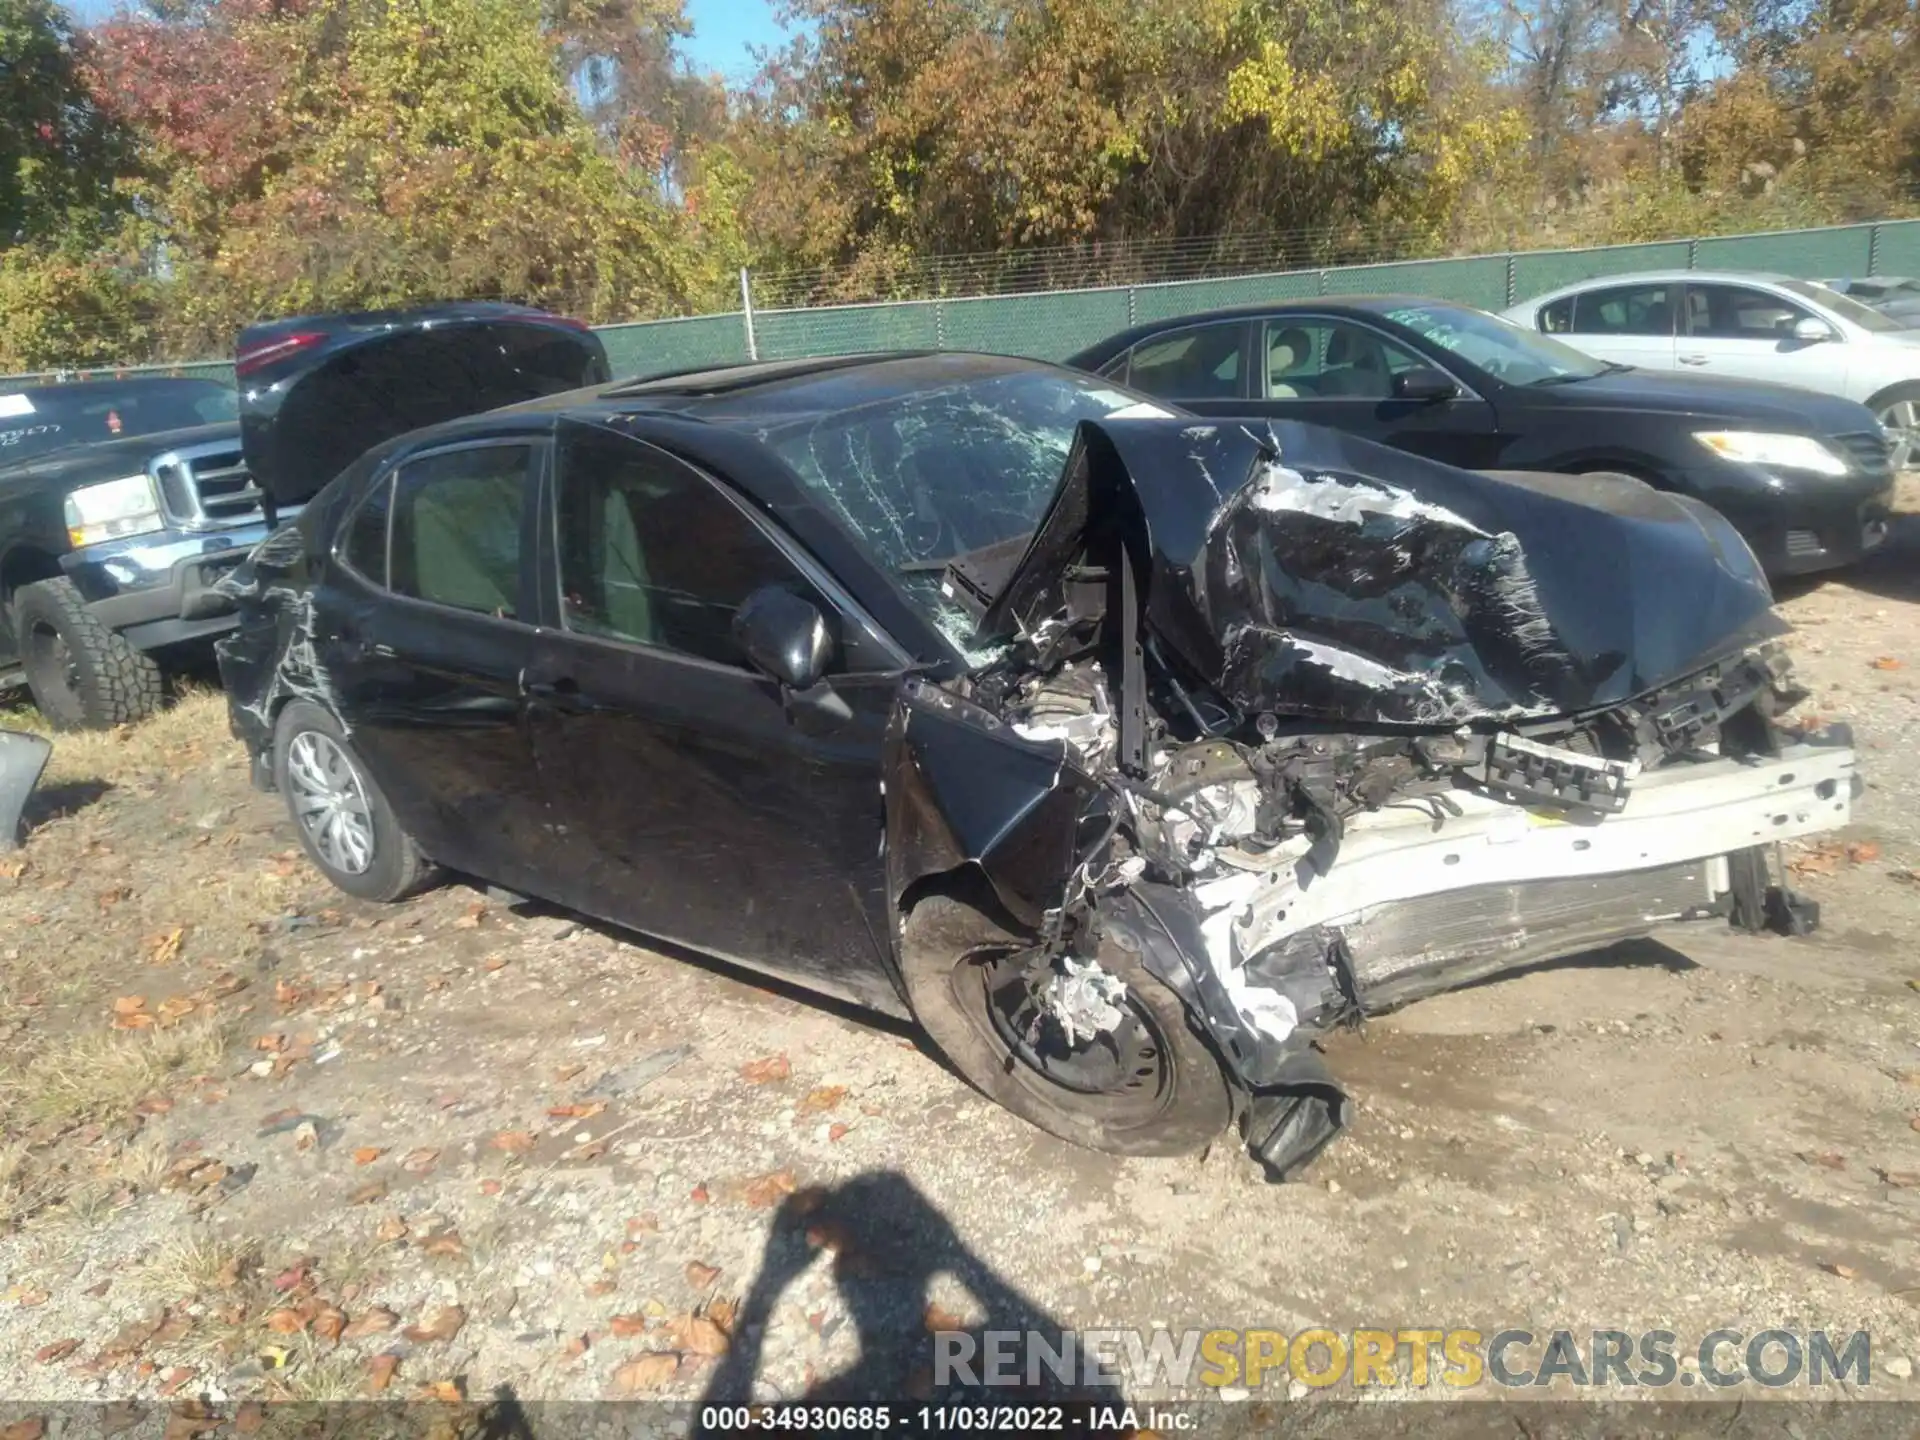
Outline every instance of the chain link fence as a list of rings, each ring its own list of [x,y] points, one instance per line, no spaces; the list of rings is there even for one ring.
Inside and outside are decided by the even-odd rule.
[[[1288,235],[1233,237],[1161,247],[1143,243],[1127,251],[1127,263],[1157,272],[1134,283],[1085,286],[1046,283],[1093,264],[1094,247],[929,261],[925,280],[938,298],[841,305],[769,304],[771,298],[805,292],[805,279],[749,277],[748,310],[598,327],[615,376],[641,376],[746,362],[897,349],[966,349],[1057,360],[1133,324],[1229,306],[1358,293],[1405,293],[1497,310],[1555,287],[1587,278],[1652,269],[1713,269],[1775,272],[1806,278],[1920,274],[1920,219],[1814,229],[1576,249],[1518,250],[1501,254],[1317,268],[1294,267],[1225,275],[1195,273],[1287,253]],[[228,362],[210,361],[166,366],[133,366],[11,377],[9,383],[138,374],[232,377]],[[978,294],[980,287],[1033,278],[1034,288],[1013,293]],[[975,293],[944,296],[938,290],[970,286]],[[1103,274],[1111,280],[1117,260],[1108,254]]]

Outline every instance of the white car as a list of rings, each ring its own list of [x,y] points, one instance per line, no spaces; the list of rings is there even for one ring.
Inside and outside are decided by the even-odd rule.
[[[1793,385],[1865,403],[1905,446],[1909,470],[1920,460],[1920,333],[1820,283],[1773,275],[1671,270],[1599,277],[1541,295],[1503,312],[1510,321],[1551,335],[1597,358],[1650,369],[1679,370]]]

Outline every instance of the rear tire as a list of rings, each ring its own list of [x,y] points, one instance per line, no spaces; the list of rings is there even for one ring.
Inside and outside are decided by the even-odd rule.
[[[433,866],[401,827],[386,798],[351,747],[343,728],[325,709],[303,700],[287,704],[274,727],[273,775],[307,856],[335,887],[354,897],[379,903],[395,902],[423,888],[436,874]]]
[[[918,1021],[954,1067],[983,1094],[1051,1135],[1091,1149],[1124,1156],[1174,1156],[1198,1151],[1219,1135],[1232,1119],[1232,1098],[1224,1072],[1209,1046],[1195,1031],[1180,998],[1145,971],[1136,956],[1110,945],[1099,955],[1101,966],[1127,986],[1129,1017],[1113,1038],[1132,1036],[1117,1059],[1128,1084],[1092,1094],[1058,1082],[1021,1055],[995,1020],[987,981],[993,960],[1029,944],[989,896],[928,894],[915,903],[904,924],[901,962],[908,998]]]
[[[13,595],[11,607],[16,647],[34,702],[56,730],[105,729],[146,719],[165,703],[165,681],[157,663],[95,617],[71,580],[61,577],[24,585]]]

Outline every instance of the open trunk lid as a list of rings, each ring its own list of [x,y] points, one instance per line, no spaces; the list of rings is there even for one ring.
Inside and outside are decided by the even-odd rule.
[[[245,460],[256,482],[279,507],[303,504],[368,448],[394,436],[473,413],[600,383],[610,378],[600,338],[579,322],[528,307],[485,302],[458,302],[412,309],[289,318],[246,328],[237,339],[235,364]]]

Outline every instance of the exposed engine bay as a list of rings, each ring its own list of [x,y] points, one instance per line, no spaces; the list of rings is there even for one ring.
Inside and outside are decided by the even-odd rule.
[[[1061,495],[1009,574],[1006,554],[957,560],[946,591],[979,615],[978,638],[1002,642],[993,659],[957,681],[909,685],[890,750],[913,826],[889,825],[895,885],[959,861],[979,867],[1034,941],[1025,958],[1035,1014],[1074,1047],[1097,1043],[1125,1019],[1126,988],[1101,962],[1118,945],[1179,995],[1242,1091],[1247,1144],[1278,1179],[1297,1174],[1347,1123],[1348,1100],[1313,1045],[1331,1029],[1490,974],[1699,919],[1802,934],[1818,922],[1816,908],[1770,877],[1776,842],[1845,824],[1857,782],[1848,734],[1792,734],[1782,718],[1799,700],[1763,579],[1725,523],[1664,496],[1621,490],[1601,514],[1562,477],[1479,477],[1409,459],[1401,484],[1342,468],[1323,432],[1129,422],[1083,426]],[[1172,484],[1181,470],[1206,476],[1206,488]],[[1589,558],[1560,563],[1568,541]]]

